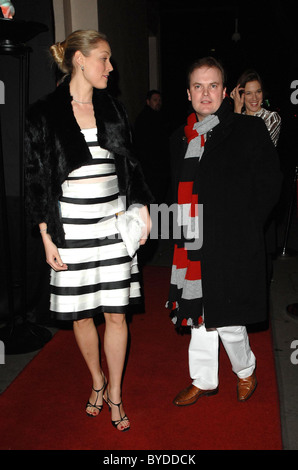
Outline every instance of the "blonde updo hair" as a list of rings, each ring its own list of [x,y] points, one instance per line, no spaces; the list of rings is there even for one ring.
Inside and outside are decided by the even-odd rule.
[[[79,50],[85,57],[89,56],[92,49],[96,48],[100,41],[107,41],[107,38],[104,34],[94,30],[77,30],[72,33],[62,42],[58,42],[50,47],[50,52],[54,60],[58,66],[61,71],[66,74],[72,74],[74,67],[73,63],[73,59],[75,52]]]

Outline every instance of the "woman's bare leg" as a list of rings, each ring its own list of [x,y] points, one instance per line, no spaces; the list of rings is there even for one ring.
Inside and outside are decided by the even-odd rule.
[[[104,340],[104,349],[109,371],[108,396],[113,403],[121,403],[121,384],[127,348],[128,329],[127,328],[126,318],[124,314],[111,314],[105,313],[106,326]],[[116,422],[120,419],[118,407],[111,405],[111,419]],[[118,429],[120,430],[125,427],[129,427],[129,421],[123,421],[118,425]],[[120,408],[121,416],[125,415],[122,404]]]
[[[82,355],[85,360],[92,377],[94,390],[102,389],[104,382],[104,378],[100,363],[99,343],[97,330],[92,317],[77,321],[74,321],[74,332],[76,340]],[[97,397],[96,391],[92,390],[89,400],[92,404],[96,403],[100,407],[103,403],[103,392]],[[100,413],[97,408],[88,406],[88,413],[95,416]]]

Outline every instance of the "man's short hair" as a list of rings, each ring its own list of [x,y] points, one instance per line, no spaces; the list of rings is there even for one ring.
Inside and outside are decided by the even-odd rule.
[[[189,68],[187,78],[187,84],[189,88],[190,82],[190,77],[194,70],[198,69],[203,67],[216,68],[220,71],[222,76],[223,86],[224,88],[226,85],[226,74],[224,69],[223,66],[220,61],[211,56],[207,57],[205,57],[197,60],[193,62]]]

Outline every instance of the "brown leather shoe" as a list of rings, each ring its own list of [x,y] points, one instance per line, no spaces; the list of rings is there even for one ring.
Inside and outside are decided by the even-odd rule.
[[[193,385],[191,385],[181,391],[175,398],[173,402],[176,406],[188,406],[193,404],[202,396],[210,396],[215,394],[218,392],[218,388],[211,390],[204,390],[200,389]]]
[[[245,401],[249,399],[254,392],[257,386],[257,381],[255,373],[255,371],[252,375],[246,378],[242,379],[238,378],[237,388],[237,392],[238,400],[241,401]]]

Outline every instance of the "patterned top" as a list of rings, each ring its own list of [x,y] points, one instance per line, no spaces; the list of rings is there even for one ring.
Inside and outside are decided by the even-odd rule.
[[[273,112],[268,110],[264,108],[262,108],[253,115],[263,119],[270,134],[271,139],[274,145],[277,146],[278,141],[280,133],[281,125],[281,118],[277,112]],[[244,114],[246,114],[245,111]]]

